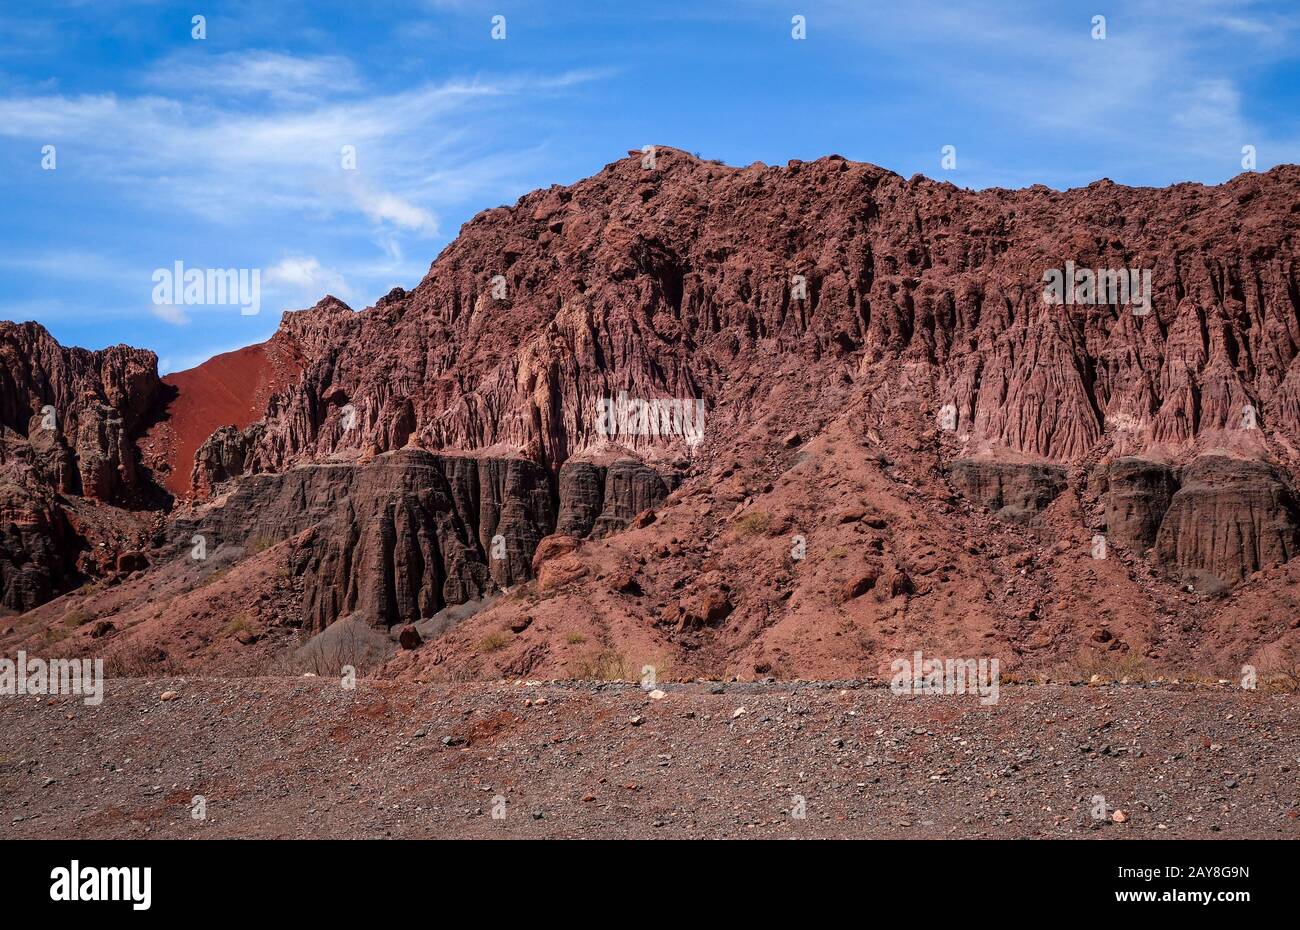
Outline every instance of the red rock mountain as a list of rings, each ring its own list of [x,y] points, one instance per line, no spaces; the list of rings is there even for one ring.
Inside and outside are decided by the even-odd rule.
[[[731,168],[661,147],[650,169],[639,152],[570,187],[553,187],[473,218],[413,291],[397,290],[359,314],[333,298],[285,317],[273,340],[158,382],[149,353],[64,351],[35,325],[0,327],[0,414],[7,429],[0,563],[4,606],[22,611],[9,636],[180,666],[260,670],[308,644],[339,654],[342,632],[388,658],[400,624],[417,624],[388,671],[422,675],[637,675],[645,663],[680,674],[847,675],[876,672],[899,652],[1003,656],[1005,668],[1116,666],[1228,671],[1243,662],[1295,666],[1299,521],[1293,486],[1300,462],[1300,284],[1297,280],[1300,169],[1288,165],[1212,187],[1126,188],[1102,180],[1079,190],[970,191],[829,156],[812,163]],[[134,528],[146,511],[156,522],[114,543],[135,546],[125,565],[75,564],[66,554],[90,538],[59,520],[91,496]],[[1068,268],[1150,272],[1150,312],[1109,295],[1062,304],[1044,300],[1044,272]],[[47,403],[62,412],[62,431],[43,437],[31,419]],[[179,498],[173,507],[149,495],[160,484]],[[111,583],[92,593],[76,585],[91,576]],[[33,346],[53,361],[31,365]]]

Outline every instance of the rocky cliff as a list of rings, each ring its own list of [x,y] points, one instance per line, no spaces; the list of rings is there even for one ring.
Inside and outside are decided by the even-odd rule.
[[[224,546],[252,553],[292,539],[291,572],[306,579],[303,623],[309,629],[322,630],[341,617],[359,614],[369,622],[388,626],[427,618],[446,606],[461,604],[530,580],[532,559],[541,540],[557,530],[557,514],[567,515],[560,532],[580,537],[621,528],[630,516],[661,503],[676,477],[665,477],[637,461],[621,460],[607,469],[567,462],[560,483],[534,462],[519,457],[443,455],[408,449],[380,455],[364,463],[304,464],[279,473],[254,475],[234,483],[228,495],[174,521],[173,535],[186,552],[200,536],[205,550],[219,556]],[[566,479],[586,468],[610,477],[593,490]],[[566,518],[581,513],[583,522]]]
[[[43,328],[33,322],[20,325],[0,321],[0,426],[30,443],[46,484],[61,491],[103,501],[136,503],[144,481],[137,460],[134,440],[154,411],[160,385],[155,354],[121,345],[94,352],[60,346]]]
[[[501,444],[553,471],[576,455],[607,447],[598,405],[621,391],[642,398],[701,398],[709,414],[708,439],[725,444],[743,420],[769,410],[773,372],[785,359],[798,358],[814,404],[817,380],[848,377],[861,391],[914,396],[960,441],[951,475],[962,493],[1006,515],[1033,516],[1065,486],[1063,466],[1116,456],[1175,466],[1215,450],[1269,464],[1257,481],[1285,480],[1300,434],[1300,337],[1295,260],[1297,170],[1285,167],[1213,188],[1187,184],[1161,190],[1129,189],[1102,180],[1084,189],[971,192],[838,159],[732,169],[662,148],[648,169],[639,153],[574,186],[537,192],[472,220],[413,292],[397,290],[361,315],[332,300],[286,319],[285,330],[312,347],[313,361],[246,441],[245,470],[279,471],[293,462],[347,454],[375,454],[402,447],[478,449]],[[1151,294],[1141,307],[1099,287],[1093,303],[1045,301],[1044,274],[1069,268],[1146,270]],[[1200,547],[1160,547],[1156,557],[1235,579],[1258,565],[1201,564]],[[611,439],[642,454],[680,456],[691,448],[635,433]],[[211,449],[195,474],[200,487],[230,472],[225,453]],[[604,479],[572,472],[560,478],[592,490]],[[1289,549],[1257,542],[1267,564]],[[1286,523],[1287,502],[1279,497],[1272,518]],[[574,512],[561,522],[585,528],[586,517]]]
[[[0,606],[21,612],[42,603],[80,578],[80,555],[98,535],[78,532],[63,505],[66,495],[133,508],[145,506],[151,497],[148,475],[138,461],[135,439],[155,410],[160,388],[155,353],[119,345],[95,352],[61,346],[39,325],[0,322]]]
[[[193,460],[159,449],[143,456],[183,500],[165,534],[175,548],[197,531],[249,551],[292,539],[291,572],[305,581],[303,614],[312,629],[355,614],[383,627],[529,582],[541,539],[551,534],[580,542],[554,548],[554,578],[595,585],[590,553],[631,524],[645,549],[605,571],[618,580],[620,610],[687,649],[754,649],[782,614],[798,614],[799,596],[759,594],[799,582],[802,556],[754,577],[717,575],[726,539],[737,552],[767,535],[810,539],[837,514],[807,511],[784,483],[799,473],[804,501],[849,484],[845,475],[867,467],[857,492],[897,496],[902,511],[940,521],[912,553],[887,532],[853,520],[833,524],[871,535],[872,549],[835,567],[854,576],[818,581],[851,593],[849,615],[869,610],[878,643],[893,637],[891,598],[933,597],[935,579],[961,576],[960,558],[994,558],[966,536],[986,514],[1048,548],[1102,535],[1135,586],[1150,572],[1171,590],[1214,596],[1286,564],[1297,548],[1296,478],[1300,440],[1300,286],[1296,273],[1300,169],[1288,165],[1212,187],[1126,188],[1103,180],[1079,189],[968,190],[840,159],[731,168],[660,147],[651,164],[640,151],[573,185],[542,190],[473,218],[413,290],[397,289],[361,313],[332,298],[284,318],[259,375],[260,394],[236,397],[224,424],[191,412],[220,379],[193,377],[166,391],[124,351],[40,350],[98,374],[94,383],[59,374],[48,391],[21,352],[3,358],[4,423],[26,438],[39,399],[76,406],[65,444],[30,453],[46,487],[121,502],[130,498],[143,472],[132,444],[145,417],[195,438]],[[1052,639],[1049,604],[1019,594],[991,613],[991,629],[1022,646]],[[1057,269],[1088,271],[1064,300],[1049,300],[1044,284]],[[684,536],[665,516],[689,505],[713,516]],[[655,563],[675,564],[679,578],[652,578]]]

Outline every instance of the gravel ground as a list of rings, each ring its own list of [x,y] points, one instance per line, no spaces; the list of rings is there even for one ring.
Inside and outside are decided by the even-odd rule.
[[[529,682],[425,685],[363,680],[351,691],[325,679],[188,679],[109,681],[102,706],[88,707],[78,698],[0,697],[0,832],[9,837],[107,838],[120,837],[1081,837],[1300,837],[1300,697],[1220,688],[1004,686],[997,706],[982,706],[976,696],[897,696],[884,687],[856,682],[667,685],[658,700],[631,683]],[[1095,795],[1105,797],[1106,819],[1093,818]],[[194,796],[206,798],[206,818],[193,817]]]

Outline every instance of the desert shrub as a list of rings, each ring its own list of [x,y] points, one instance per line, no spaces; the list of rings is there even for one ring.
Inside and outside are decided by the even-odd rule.
[[[482,638],[478,644],[478,652],[483,653],[490,653],[498,651],[506,646],[510,640],[510,636],[504,631],[493,631]]]
[[[655,667],[655,681],[660,682],[672,681],[675,671],[669,658],[661,656],[651,660],[632,663],[631,667],[634,677],[641,680],[643,666],[650,665]]]
[[[1300,689],[1300,664],[1297,663],[1294,648],[1280,648],[1275,645],[1264,648],[1257,663],[1256,689],[1268,693],[1293,693]]]
[[[247,613],[240,613],[222,628],[221,633],[226,636],[232,636],[238,633],[252,630],[253,626],[252,622]]]
[[[573,678],[607,681],[625,680],[629,678],[627,662],[623,654],[608,648],[588,652],[571,663]]]
[[[168,677],[182,673],[182,669],[160,648],[136,642],[129,642],[121,645],[104,658],[104,673],[106,678],[149,678]]]
[[[216,582],[226,575],[228,569],[224,568],[216,568],[201,579],[198,586],[206,586]]]
[[[94,618],[80,606],[70,611],[61,618],[60,622],[63,626],[71,628],[80,626],[88,622]]]
[[[367,670],[381,663],[392,649],[384,634],[372,629],[361,620],[351,618],[337,621],[315,635],[296,651],[293,657],[294,668],[312,672],[319,677],[339,677],[346,667],[353,667],[358,675],[364,675]]]
[[[672,681],[673,669],[669,659],[662,657],[640,661],[635,661],[614,649],[606,647],[589,651],[571,662],[569,668],[570,673],[574,678],[607,681],[641,681],[644,666],[653,666],[655,682]]]
[[[1142,656],[1132,650],[1099,652],[1095,650],[1082,649],[1072,662],[1066,663],[1060,671],[1060,677],[1088,681],[1095,675],[1105,679],[1121,680],[1125,678],[1135,681],[1150,679],[1150,673]]]
[[[736,522],[735,527],[737,534],[743,537],[763,534],[767,529],[770,522],[770,515],[762,511],[753,511],[743,515]]]

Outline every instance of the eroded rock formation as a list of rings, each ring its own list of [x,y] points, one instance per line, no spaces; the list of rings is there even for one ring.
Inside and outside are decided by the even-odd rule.
[[[1260,462],[1231,459],[1220,456],[1201,456],[1180,472],[1180,488],[1172,495],[1156,539],[1157,558],[1171,574],[1202,586],[1233,586],[1255,571],[1287,561],[1296,553],[1300,538],[1300,522],[1293,493],[1271,468]]]
[[[79,542],[64,512],[57,504],[54,496],[21,470],[7,467],[0,474],[0,608],[21,613],[44,603],[72,580],[76,573],[75,563]]]
[[[1164,464],[1133,457],[1126,457],[1113,461],[1106,470],[1107,490],[1105,507],[1106,529],[1111,538],[1136,552],[1144,552],[1154,545],[1162,522],[1176,488],[1172,470]]]
[[[678,483],[679,477],[675,472],[661,472],[636,459],[622,458],[606,466],[583,461],[570,461],[560,468],[559,479],[560,508],[557,532],[580,537],[604,535],[624,528],[635,515],[659,504]]]
[[[77,553],[86,545],[65,513],[63,494],[128,506],[141,506],[147,477],[137,462],[134,438],[152,411],[159,389],[155,353],[119,345],[95,352],[61,346],[38,324],[0,322],[0,491],[0,605],[11,610],[24,611],[46,601],[77,578]]]
[[[952,483],[969,499],[979,503],[1004,518],[1017,522],[1026,522],[1046,508],[1066,486],[1065,469],[1049,464],[1010,462],[979,459],[959,459],[953,463],[950,472]]]
[[[548,591],[586,584],[630,598],[673,592],[640,626],[677,630],[701,649],[732,627],[761,632],[801,602],[790,587],[804,568],[793,556],[767,579],[717,578],[718,549],[779,535],[816,545],[811,524],[827,516],[795,507],[777,517],[753,505],[795,473],[807,497],[851,471],[899,512],[834,524],[865,539],[816,564],[845,567],[827,588],[852,609],[926,597],[985,553],[977,540],[940,539],[914,551],[892,551],[895,518],[904,512],[957,519],[952,490],[1032,535],[1058,533],[1062,553],[1101,526],[1118,547],[1195,586],[1232,585],[1288,560],[1296,550],[1293,484],[1300,446],[1300,287],[1296,268],[1300,169],[1288,165],[1212,187],[1125,188],[1104,180],[1076,190],[970,191],[833,157],[732,169],[662,147],[651,170],[638,152],[573,185],[538,191],[470,220],[412,291],[398,288],[361,313],[330,297],[285,317],[271,341],[159,385],[151,354],[118,347],[94,354],[60,348],[34,325],[0,328],[0,422],[14,438],[7,577],[28,577],[24,538],[61,531],[37,515],[62,494],[129,506],[160,481],[182,501],[162,535],[175,548],[197,533],[250,554],[287,540],[310,629],[353,614],[389,626],[529,581],[540,542],[552,533],[579,541],[648,529],[647,509],[710,505],[745,522],[663,537],[596,577],[583,561],[587,541],[549,560]],[[1065,266],[1150,271],[1149,313],[1115,299],[1062,305],[1044,301],[1043,272]],[[671,417],[611,433],[600,411],[613,396],[704,410],[700,443]],[[997,628],[1040,639],[1051,636],[1032,597]],[[59,589],[53,566],[46,585],[6,580],[22,604]],[[692,577],[656,578],[655,560],[682,559]],[[46,436],[31,425],[45,404],[58,411],[58,430]],[[881,463],[882,483],[856,473],[861,463]],[[204,392],[224,397],[219,409],[201,409]],[[932,514],[930,481],[943,487]],[[1029,579],[1032,557],[1014,570]]]
[[[557,530],[557,513],[573,513],[590,506],[580,486],[564,481],[553,488],[548,473],[537,464],[518,457],[444,455],[409,449],[379,455],[368,462],[303,465],[273,474],[250,475],[230,485],[228,496],[177,522],[174,535],[185,549],[196,534],[203,536],[205,549],[216,554],[223,545],[258,551],[292,537],[294,572],[304,578],[304,621],[319,630],[341,617],[355,614],[372,623],[387,625],[424,619],[446,606],[479,598],[491,590],[505,589],[533,578],[532,560],[541,540]],[[571,525],[559,531],[579,538],[608,531],[666,497],[668,482],[640,463],[620,461],[609,468],[596,516],[583,528]]]

